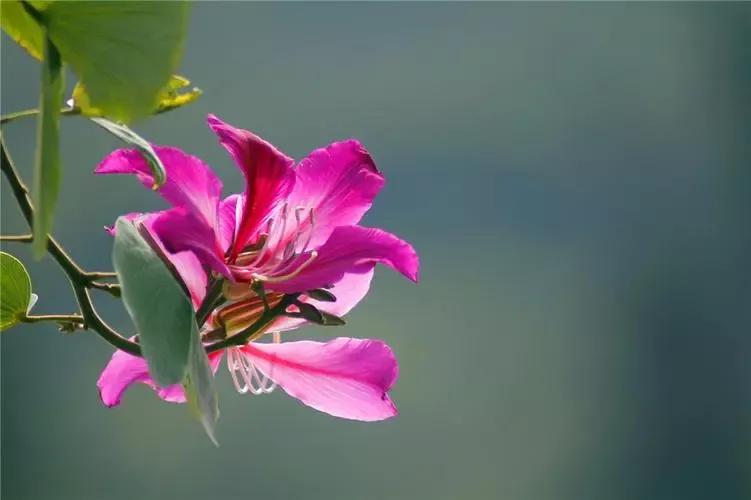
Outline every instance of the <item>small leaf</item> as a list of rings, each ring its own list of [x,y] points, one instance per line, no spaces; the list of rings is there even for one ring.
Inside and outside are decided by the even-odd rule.
[[[156,113],[166,112],[191,103],[196,100],[202,95],[202,91],[198,88],[186,89],[190,85],[190,81],[183,77],[178,75],[173,75],[165,88],[161,91],[157,106]],[[101,117],[105,115],[104,111],[92,105],[86,89],[82,83],[78,82],[74,88],[71,97],[73,107],[80,109],[81,113],[90,117]]]
[[[191,354],[191,343],[199,336],[191,302],[181,285],[153,248],[139,233],[133,223],[121,218],[116,223],[116,233],[113,251],[113,261],[121,286],[122,296],[126,309],[136,325],[143,354],[149,366],[150,374],[157,384],[164,387],[183,382],[193,358]]]
[[[329,291],[324,289],[314,289],[306,292],[306,295],[312,299],[323,302],[334,302],[337,300],[335,295]]]
[[[346,324],[345,320],[338,316],[328,313],[324,311],[320,311],[324,319],[324,326],[340,326]]]
[[[39,60],[43,58],[44,44],[44,34],[38,23],[24,8],[21,2],[17,0],[2,0],[2,16],[0,16],[0,21],[2,25],[2,29],[33,57]]]
[[[35,258],[40,258],[46,253],[47,235],[51,231],[60,183],[59,122],[64,90],[64,76],[60,55],[50,40],[46,37],[44,47],[45,55],[42,67],[40,110],[37,137],[37,152],[32,193],[36,210],[33,221],[33,250]]]
[[[153,113],[158,107],[161,94],[177,67],[183,50],[189,10],[188,2],[109,1],[105,2],[52,2],[40,14],[52,39],[66,62],[70,64],[86,89],[90,105],[116,121],[126,123]]]
[[[213,443],[218,446],[215,434],[215,426],[219,416],[218,398],[213,375],[207,355],[197,334],[191,343],[190,358],[184,384],[187,401],[192,412],[201,422],[206,432]]]
[[[26,314],[30,307],[32,298],[30,277],[23,264],[13,256],[4,252],[0,252],[0,331],[10,328],[19,322]]]
[[[320,325],[324,325],[324,317],[321,311],[319,311],[316,307],[312,305],[307,303],[300,302],[296,304],[299,308],[299,314],[305,319],[309,321]]]
[[[125,125],[116,123],[104,118],[98,118],[92,117],[91,120],[109,132],[136,149],[143,155],[150,167],[154,180],[152,189],[156,190],[163,185],[166,179],[166,173],[164,165],[156,154],[151,144]]]

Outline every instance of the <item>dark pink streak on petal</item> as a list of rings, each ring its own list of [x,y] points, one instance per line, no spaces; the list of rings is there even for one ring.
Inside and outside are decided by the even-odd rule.
[[[351,139],[345,141],[333,143],[327,147],[318,149],[302,160],[296,169],[296,182],[290,197],[290,205],[314,210],[315,229],[310,247],[315,248],[325,242],[336,226],[356,225],[371,206],[374,199],[383,186],[385,181],[366,149],[358,141]]]
[[[278,292],[293,293],[321,287],[338,282],[347,273],[364,273],[369,271],[378,263],[391,267],[413,281],[418,281],[419,258],[411,245],[390,233],[379,229],[356,226],[342,226],[335,229],[325,244],[318,249],[318,257],[296,276],[280,283],[269,283],[268,288]]]
[[[122,394],[134,383],[143,383],[154,389],[158,396],[165,401],[176,403],[185,403],[185,397],[182,385],[178,384],[172,385],[165,388],[158,387],[149,376],[147,364],[144,359],[118,350],[114,353],[98,379],[97,384],[102,402],[109,407],[117,406],[121,401]],[[223,352],[219,351],[209,355],[209,359],[212,369],[216,374]]]
[[[294,161],[279,151],[275,147],[249,131],[233,127],[213,115],[208,115],[208,124],[217,135],[221,143],[232,156],[245,177],[246,181],[245,202],[243,206],[242,215],[235,233],[236,237],[231,249],[230,261],[236,257],[258,232],[280,202],[288,196],[294,185],[294,172],[292,168]]]
[[[216,224],[216,212],[222,189],[222,183],[212,170],[197,157],[189,155],[177,148],[155,146],[154,150],[164,165],[167,176],[166,183],[157,191],[170,203],[176,207],[183,207],[204,220],[207,225],[212,226]],[[115,151],[106,157],[94,172],[98,174],[134,174],[148,188],[153,187],[153,179],[147,161],[137,150],[121,149]]]
[[[381,340],[337,338],[325,343],[306,341],[271,344],[252,343],[241,348],[258,369],[281,386],[283,390],[306,405],[337,417],[366,421],[375,421],[393,417],[399,413],[387,393],[398,379],[398,365],[392,350]]]

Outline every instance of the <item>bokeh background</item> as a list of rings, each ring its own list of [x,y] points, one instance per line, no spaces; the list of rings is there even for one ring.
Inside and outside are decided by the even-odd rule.
[[[136,129],[154,142],[179,146],[206,159],[224,179],[226,192],[241,190],[241,177],[204,123],[209,111],[262,135],[296,158],[335,139],[357,136],[369,147],[389,182],[365,223],[389,229],[414,243],[422,258],[422,281],[417,287],[382,268],[371,292],[338,335],[385,338],[400,358],[401,378],[393,393],[402,415],[378,425],[344,421],[308,409],[281,392],[259,398],[236,395],[224,368],[219,381],[222,413],[216,450],[184,407],[161,403],[146,386],[132,389],[116,410],[102,407],[94,382],[113,351],[93,334],[60,335],[52,326],[21,326],[2,335],[2,499],[483,499],[738,499],[751,497],[751,75],[751,4],[263,4],[211,2],[195,5],[182,71],[206,92],[197,103],[139,124]],[[68,118],[63,127],[64,181],[55,232],[74,256],[91,269],[110,269],[111,241],[101,228],[126,211],[162,208],[162,202],[130,178],[94,178],[95,164],[119,143],[82,118]],[[2,35],[2,112],[34,107],[38,93],[38,65]],[[27,247],[5,245],[30,265],[40,313],[74,312],[68,284],[50,260],[32,263]],[[7,143],[28,180],[33,157],[35,123],[29,120],[4,127]],[[3,179],[2,232],[26,231]],[[132,328],[118,301],[105,296],[97,301],[107,319],[125,332]],[[321,339],[332,331],[311,328],[294,335]]]

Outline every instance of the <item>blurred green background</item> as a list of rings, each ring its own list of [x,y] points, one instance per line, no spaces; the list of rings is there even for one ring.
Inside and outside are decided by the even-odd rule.
[[[198,103],[139,124],[137,130],[156,143],[177,145],[209,162],[225,181],[225,192],[241,191],[241,177],[204,123],[208,112],[256,132],[297,158],[333,140],[356,136],[370,149],[389,182],[365,223],[389,229],[415,244],[422,258],[422,281],[417,287],[382,268],[370,293],[338,335],[384,338],[398,354],[402,375],[393,393],[402,415],[377,425],[338,420],[305,407],[281,392],[256,398],[236,395],[224,367],[220,373],[220,449],[214,448],[184,407],[162,403],[143,385],[131,390],[117,409],[102,407],[94,382],[113,351],[93,334],[60,335],[52,326],[21,326],[2,335],[2,499],[462,499],[738,499],[751,497],[751,119],[751,4],[284,4],[204,3],[195,6],[181,72],[206,91]],[[101,229],[123,212],[162,208],[162,201],[129,178],[97,178],[90,174],[100,158],[120,144],[83,118],[66,118],[62,129],[64,178],[55,232],[77,259],[91,269],[110,269],[111,240]],[[8,112],[36,106],[39,66],[2,35],[2,109]],[[74,303],[65,279],[49,259],[32,264],[27,247],[5,246],[30,265],[40,313],[74,312]],[[36,124],[29,120],[4,127],[7,141],[26,178],[30,178]],[[25,228],[3,179],[2,224],[4,233],[23,232]],[[131,328],[120,303],[104,295],[97,301],[107,319],[125,332]],[[321,339],[332,331],[310,328],[294,335]]]

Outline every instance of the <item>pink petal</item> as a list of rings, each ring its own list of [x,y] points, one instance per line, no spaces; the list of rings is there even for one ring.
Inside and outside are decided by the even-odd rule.
[[[374,273],[374,268],[369,271],[361,274],[346,273],[329,291],[335,295],[337,300],[334,302],[323,302],[311,299],[306,296],[301,299],[304,302],[310,303],[322,311],[341,317],[345,315],[364,298],[370,288],[370,284]],[[280,317],[269,330],[272,331],[287,331],[297,328],[308,321],[300,318]]]
[[[242,195],[235,194],[229,196],[219,203],[218,220],[219,227],[217,233],[218,233],[223,251],[226,252],[230,247],[235,238],[235,232],[237,228],[236,222],[238,214],[237,210],[238,208],[242,209]]]
[[[398,364],[391,349],[381,340],[337,338],[325,343],[306,341],[272,344],[252,343],[240,349],[260,371],[281,386],[283,390],[306,405],[337,417],[366,421],[382,420],[398,415],[397,409],[387,394],[398,378]]]
[[[216,211],[222,191],[222,183],[209,167],[196,157],[189,155],[177,148],[155,146],[154,150],[164,165],[167,176],[165,184],[159,189],[159,193],[173,206],[183,207],[199,216],[210,226],[216,223]],[[106,157],[94,172],[98,174],[134,174],[148,189],[153,187],[153,178],[146,159],[135,149],[121,149],[115,151]]]
[[[153,229],[153,221],[161,216],[165,212],[157,212],[148,214],[132,213],[124,214],[121,218],[132,221],[140,219],[151,235],[153,239],[159,246],[163,254],[172,265],[185,285],[190,295],[193,306],[198,309],[205,296],[208,279],[207,274],[202,263],[192,251],[179,251],[173,252],[167,249],[158,232]],[[105,228],[110,235],[115,236],[115,225]]]
[[[150,220],[150,230],[157,235],[167,250],[173,253],[184,251],[190,251],[205,265],[221,274],[230,277],[230,272],[224,261],[224,253],[218,240],[213,228],[207,225],[192,213],[180,208],[174,208],[160,213]]]
[[[336,228],[324,245],[317,250],[318,256],[296,276],[280,283],[269,283],[268,287],[275,291],[291,293],[322,287],[340,281],[346,273],[362,274],[369,271],[378,263],[388,265],[413,281],[418,282],[419,259],[412,246],[390,233],[379,229],[356,226],[342,226]],[[301,256],[300,261],[304,260],[305,256]]]
[[[295,168],[296,178],[295,186],[290,196],[290,206],[314,209],[315,230],[311,242],[312,249],[325,242],[336,226],[356,225],[371,206],[374,199],[383,186],[385,181],[366,149],[356,139],[333,143],[325,148],[316,149]]]
[[[109,407],[117,406],[121,401],[122,394],[134,383],[143,383],[154,389],[158,396],[165,401],[176,403],[185,403],[185,397],[182,385],[177,384],[162,388],[158,387],[149,376],[146,361],[142,358],[118,350],[113,355],[99,377],[97,384],[102,402]],[[209,360],[215,374],[223,353],[219,351],[209,354]]]
[[[249,131],[233,127],[213,115],[208,115],[208,124],[217,135],[221,143],[233,157],[246,179],[245,200],[234,243],[231,250],[231,259],[235,258],[251,240],[266,221],[280,202],[287,197],[294,185],[295,180],[293,166],[294,161],[279,151],[275,147]]]

